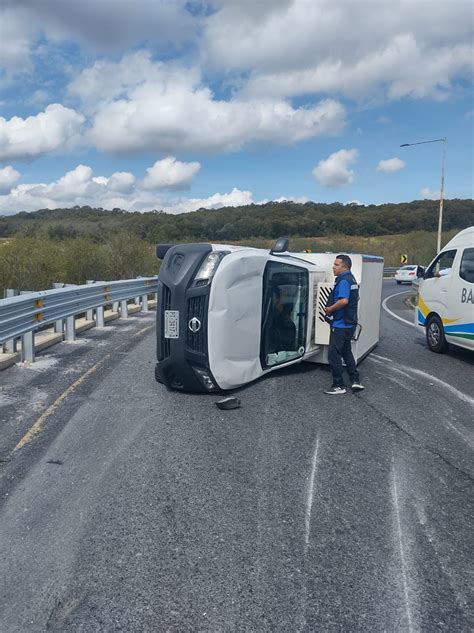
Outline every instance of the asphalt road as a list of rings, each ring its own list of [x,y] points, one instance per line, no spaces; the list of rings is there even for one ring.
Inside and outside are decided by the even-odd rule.
[[[47,631],[470,631],[474,625],[472,601],[473,411],[472,355],[456,349],[443,356],[431,353],[415,328],[383,312],[380,345],[359,365],[365,392],[334,397],[322,393],[331,381],[327,368],[306,364],[275,373],[237,392],[243,408],[223,412],[214,406],[218,396],[171,393],[153,380],[154,334],[152,315],[140,315],[119,323],[105,333],[91,330],[78,345],[61,345],[42,356],[36,369],[15,367],[0,374],[1,415],[0,474],[0,630],[6,632]],[[387,306],[399,317],[411,321],[414,313],[402,303],[407,294],[388,299]],[[407,290],[390,281],[384,283],[384,297]]]

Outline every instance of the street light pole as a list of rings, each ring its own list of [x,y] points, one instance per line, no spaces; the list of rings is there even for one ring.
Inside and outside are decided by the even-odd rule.
[[[438,228],[437,243],[437,253],[441,250],[442,221],[443,212],[444,194],[444,181],[445,165],[447,142],[447,136],[442,138],[412,143],[405,143],[400,145],[400,147],[407,147],[415,145],[430,143],[441,142],[443,143],[443,149],[441,171],[440,203],[439,210]]]

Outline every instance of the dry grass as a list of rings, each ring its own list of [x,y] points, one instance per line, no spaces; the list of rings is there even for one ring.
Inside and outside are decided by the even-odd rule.
[[[361,253],[380,256],[384,257],[386,266],[396,266],[400,264],[400,256],[405,253],[408,257],[408,263],[414,263],[422,265],[426,265],[432,260],[436,253],[437,236],[436,232],[416,231],[403,235],[399,234],[368,237],[337,235],[318,237],[296,237],[290,238],[290,250],[296,252],[306,250],[314,252],[332,252]],[[254,239],[240,242],[231,242],[232,244],[252,246],[262,248],[270,248],[275,240],[259,240]],[[442,245],[446,244],[458,231],[457,229],[443,233]]]

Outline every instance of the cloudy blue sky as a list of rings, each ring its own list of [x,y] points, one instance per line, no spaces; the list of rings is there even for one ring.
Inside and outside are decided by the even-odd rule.
[[[473,198],[473,3],[469,0],[198,0],[0,0],[0,214],[79,205],[136,210],[162,209],[174,213],[212,207],[283,199],[372,204],[439,197],[442,142],[401,148],[400,144],[447,137],[446,198]]]

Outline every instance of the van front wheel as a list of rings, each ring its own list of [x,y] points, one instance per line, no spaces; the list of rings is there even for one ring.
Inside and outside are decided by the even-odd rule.
[[[429,349],[436,353],[443,353],[448,349],[448,344],[446,340],[443,326],[439,316],[432,315],[427,321],[426,326],[426,338]]]

